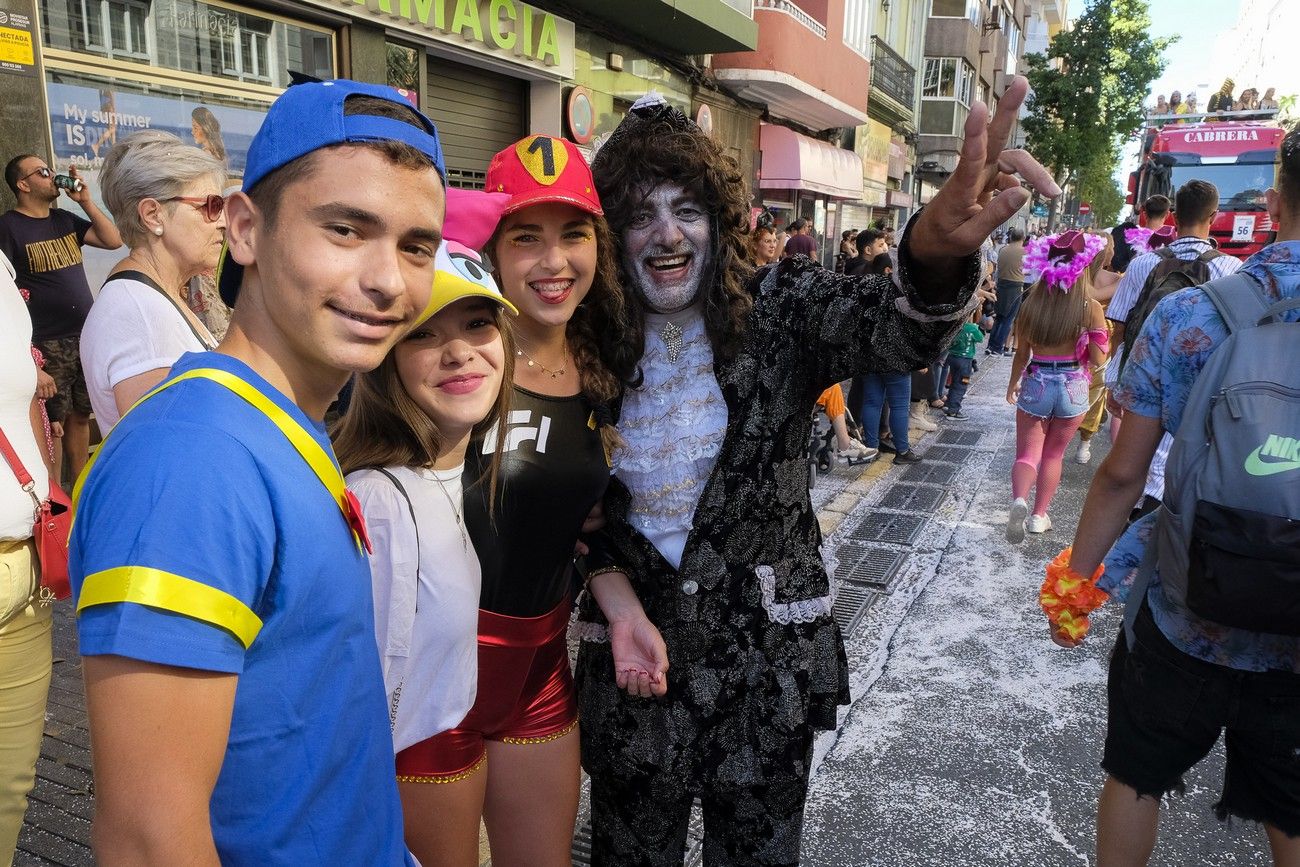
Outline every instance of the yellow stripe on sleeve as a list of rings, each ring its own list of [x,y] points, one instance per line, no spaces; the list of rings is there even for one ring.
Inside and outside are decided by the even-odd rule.
[[[77,604],[78,612],[95,605],[130,602],[187,616],[225,629],[232,633],[247,650],[263,626],[261,619],[244,603],[228,593],[194,580],[152,568],[136,566],[123,566],[91,574],[84,580]]]

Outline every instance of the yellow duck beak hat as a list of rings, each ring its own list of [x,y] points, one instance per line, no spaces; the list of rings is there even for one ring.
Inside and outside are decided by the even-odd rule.
[[[421,317],[423,322],[457,300],[470,297],[483,297],[499,304],[513,314],[519,314],[514,305],[504,298],[478,252],[456,241],[444,240],[437,252],[435,262],[435,274],[430,300]]]

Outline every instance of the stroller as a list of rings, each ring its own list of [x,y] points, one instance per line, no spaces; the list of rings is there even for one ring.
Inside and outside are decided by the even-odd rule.
[[[814,487],[819,474],[828,474],[833,466],[835,454],[835,436],[830,419],[819,404],[813,412],[811,433],[807,453],[809,490]],[[863,437],[861,426],[846,407],[845,420],[850,437],[861,441]],[[872,458],[845,458],[849,466],[864,465],[876,459]]]

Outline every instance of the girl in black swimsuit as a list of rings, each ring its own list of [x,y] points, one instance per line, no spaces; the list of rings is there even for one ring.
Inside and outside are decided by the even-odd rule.
[[[517,307],[515,377],[510,413],[482,443],[470,448],[466,471],[465,517],[483,570],[479,618],[479,686],[474,706],[459,727],[436,737],[427,758],[427,771],[442,774],[441,785],[427,786],[431,809],[437,800],[443,865],[477,865],[479,817],[486,823],[493,863],[499,867],[568,867],[580,786],[576,696],[568,659],[566,634],[575,591],[573,549],[585,522],[602,497],[610,476],[609,456],[621,441],[607,419],[606,404],[618,394],[620,380],[601,363],[601,342],[622,340],[617,324],[624,321],[612,243],[585,159],[572,143],[544,136],[530,136],[494,156],[486,178],[489,193],[509,195],[502,218],[484,248],[504,293]],[[504,452],[493,505],[488,484],[473,484],[483,474],[500,438]],[[616,326],[597,335],[591,323],[594,311]],[[657,630],[645,629],[666,657]]]

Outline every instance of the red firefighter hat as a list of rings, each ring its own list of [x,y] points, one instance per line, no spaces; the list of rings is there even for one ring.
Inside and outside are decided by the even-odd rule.
[[[506,215],[536,204],[557,202],[571,205],[596,216],[604,216],[589,166],[575,144],[567,140],[539,134],[531,135],[500,151],[492,159],[486,175],[486,191],[509,194],[511,198],[504,211]]]

